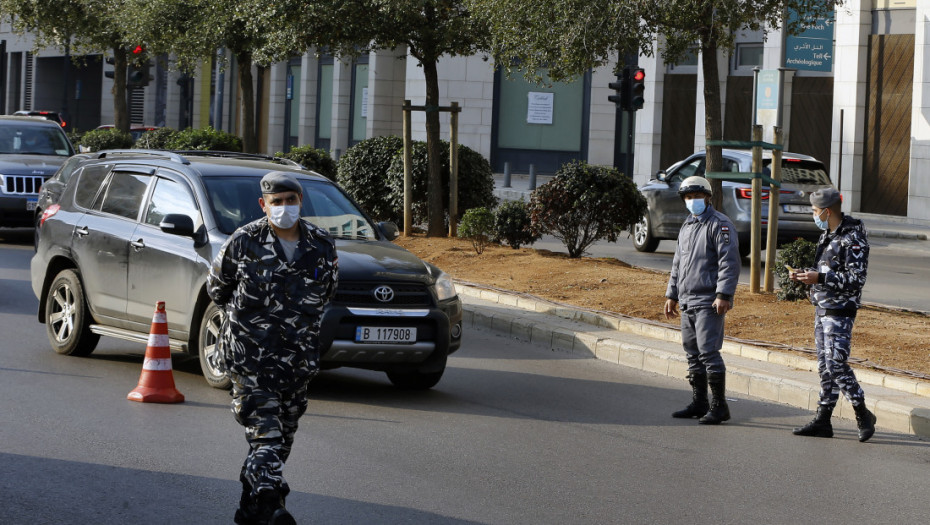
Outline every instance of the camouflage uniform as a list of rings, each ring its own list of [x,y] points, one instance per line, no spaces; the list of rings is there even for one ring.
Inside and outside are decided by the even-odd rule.
[[[251,497],[271,489],[284,497],[289,490],[282,476],[282,468],[289,455],[299,419],[307,408],[307,389],[309,381],[319,370],[319,330],[323,307],[334,295],[338,272],[335,245],[328,233],[306,221],[300,220],[300,238],[290,263],[267,220],[267,216],[242,227],[232,234],[217,255],[208,278],[208,292],[211,298],[226,313],[218,343],[220,360],[216,365],[232,379],[232,410],[238,422],[245,427],[250,450],[242,469],[241,480],[251,486]]]
[[[869,250],[866,231],[861,221],[845,214],[835,232],[823,232],[816,250],[816,267],[809,270],[819,272],[819,281],[810,288],[810,299],[816,308],[815,323],[815,338],[821,387],[819,404],[830,408],[835,407],[841,390],[853,406],[863,403],[864,395],[849,364],[851,334],[856,314],[861,302],[861,292],[866,280]]]

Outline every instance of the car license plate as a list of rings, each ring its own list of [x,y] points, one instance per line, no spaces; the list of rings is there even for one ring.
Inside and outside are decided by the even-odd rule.
[[[26,205],[26,210],[28,211],[32,211],[36,209],[37,205],[37,201],[35,200],[27,200]]]
[[[808,205],[792,205],[784,205],[784,211],[787,213],[810,214],[812,213],[812,208]]]
[[[411,343],[416,342],[416,335],[417,329],[414,327],[380,327],[358,326],[356,329],[356,334],[355,341],[361,343]]]

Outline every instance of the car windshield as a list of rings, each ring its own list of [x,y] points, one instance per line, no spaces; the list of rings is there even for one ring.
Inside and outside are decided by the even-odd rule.
[[[5,125],[0,128],[0,154],[23,154],[69,156],[73,154],[64,134],[59,128],[47,126],[19,126]]]
[[[333,184],[321,181],[301,180],[304,195],[301,215],[314,224],[328,231],[334,238],[372,240],[376,238],[373,227],[360,210]],[[220,230],[226,234],[231,234],[239,227],[263,216],[258,200],[259,178],[245,177],[203,177],[212,206],[214,216]]]
[[[793,159],[782,159],[782,181],[789,184],[806,185],[832,185],[831,181],[824,165],[820,162],[816,161]],[[765,159],[763,172],[767,175],[770,175],[769,165],[771,164],[771,159]]]

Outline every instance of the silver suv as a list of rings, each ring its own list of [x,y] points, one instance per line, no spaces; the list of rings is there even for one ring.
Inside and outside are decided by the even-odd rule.
[[[678,193],[680,182],[690,176],[705,176],[706,152],[700,151],[658,172],[653,179],[640,188],[648,203],[648,212],[633,230],[634,247],[640,252],[654,252],[662,239],[677,239],[681,227],[688,213]],[[818,239],[821,232],[812,221],[809,195],[817,189],[833,185],[823,163],[810,156],[785,152],[782,161],[782,183],[779,199],[778,237],[780,242],[802,238],[813,241]],[[722,212],[730,218],[737,230],[740,254],[745,257],[750,251],[752,185],[747,182],[722,181]],[[751,151],[723,149],[723,171],[738,172],[751,172]],[[762,186],[762,234],[767,235],[768,200],[769,186]],[[767,153],[763,159],[763,173],[770,176],[771,155]]]
[[[47,179],[55,173],[68,157],[74,154],[74,149],[61,127],[53,121],[33,117],[13,116],[0,116],[0,227],[15,227],[30,226],[34,224],[34,212],[41,187]]]

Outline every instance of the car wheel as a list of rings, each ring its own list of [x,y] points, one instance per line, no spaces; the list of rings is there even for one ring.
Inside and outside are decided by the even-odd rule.
[[[659,239],[655,238],[650,231],[649,216],[647,212],[640,221],[635,224],[633,228],[633,242],[636,250],[642,252],[654,252],[657,248],[659,243]]]
[[[211,364],[211,357],[219,351],[218,343],[222,322],[222,316],[220,310],[214,303],[210,302],[207,306],[201,319],[197,341],[198,353],[201,369],[207,383],[212,387],[219,389],[231,389],[231,381],[225,373]]]
[[[99,335],[91,332],[89,328],[90,320],[82,285],[77,273],[73,270],[64,270],[56,276],[48,292],[45,308],[46,327],[47,335],[54,350],[59,354],[77,356],[86,356],[92,353],[100,339]]]
[[[445,369],[445,362],[440,370],[432,372],[421,372],[415,369],[403,371],[392,371],[386,372],[389,379],[393,385],[399,388],[411,390],[426,390],[432,388],[440,381]]]

